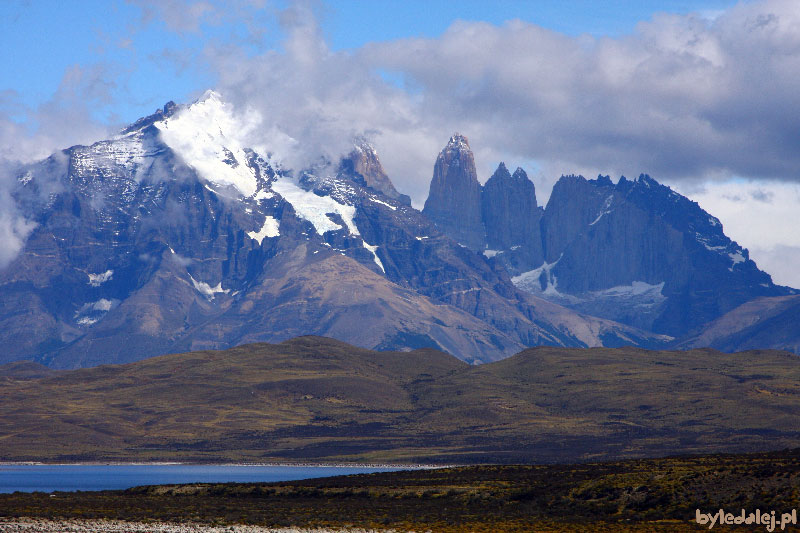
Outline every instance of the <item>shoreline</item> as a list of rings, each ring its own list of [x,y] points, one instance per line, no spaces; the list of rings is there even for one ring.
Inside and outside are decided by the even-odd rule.
[[[56,519],[46,519],[27,517],[0,518],[0,531],[12,533],[103,533],[107,532],[126,533],[226,533],[233,531],[244,533],[388,533],[398,531],[394,529],[380,529],[349,527],[274,527],[240,524],[235,526],[206,524],[201,522],[139,521],[132,521],[109,519],[78,519],[74,518]]]
[[[242,462],[209,463],[199,462],[136,462],[114,461],[60,462],[20,461],[0,461],[0,468],[11,466],[191,466],[230,467],[269,467],[292,468],[357,468],[380,469],[417,470],[427,470],[465,466],[458,464],[433,464],[415,463],[411,464],[389,463],[315,463],[305,462],[301,463],[283,462],[250,463]]]

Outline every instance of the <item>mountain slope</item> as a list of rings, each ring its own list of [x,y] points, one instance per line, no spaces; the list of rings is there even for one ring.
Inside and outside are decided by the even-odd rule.
[[[622,178],[615,186],[607,176],[591,181],[579,176],[564,176],[556,183],[542,219],[542,239],[545,255],[544,263],[513,278],[518,287],[584,313],[603,317],[672,336],[685,335],[747,301],[760,297],[793,294],[793,289],[778,286],[750,260],[748,252],[724,234],[721,223],[693,202],[643,174],[633,182]]]
[[[709,346],[720,350],[729,351],[752,349],[756,347],[785,350],[800,354],[800,295],[759,298],[741,305],[705,326],[701,330],[676,344],[679,349],[689,349],[700,346]]]
[[[226,348],[241,342],[281,340],[299,334],[332,335],[368,348],[411,349],[427,345],[447,350],[469,362],[491,361],[511,354],[525,346],[544,344],[575,346],[637,344],[649,346],[664,345],[668,338],[556,307],[517,290],[502,267],[444,237],[429,219],[410,206],[388,180],[373,149],[363,143],[337,167],[289,171],[269,153],[259,154],[246,147],[239,114],[212,91],[190,106],[169,105],[125,129],[118,137],[89,146],[75,146],[19,170],[14,198],[35,227],[18,257],[0,273],[0,339],[6,347],[0,362],[29,358],[61,369],[132,360],[195,348]],[[347,294],[345,287],[360,288]]]
[[[622,180],[610,191],[607,181],[587,182],[608,193],[602,206],[597,209],[594,219],[567,243],[550,243],[547,253],[550,258],[558,254],[558,262],[548,269],[558,284],[558,291],[586,300],[570,307],[675,336],[683,334],[756,297],[788,294],[792,290],[774,285],[769,275],[759,270],[746,251],[724,235],[721,223],[694,203],[643,174],[635,181]],[[632,307],[607,305],[626,293],[631,296],[643,293],[648,300]],[[575,202],[575,195],[565,198],[554,194],[549,202]]]
[[[0,383],[0,437],[3,443],[0,460],[306,460],[487,462],[562,461],[686,453],[779,449],[800,444],[800,370],[796,356],[784,352],[758,351],[730,354],[707,350],[655,352],[631,348],[607,349],[532,348],[498,362],[473,367],[437,350],[423,349],[410,352],[376,352],[317,337],[303,337],[276,344],[252,344],[221,351],[204,351],[162,356],[124,365],[108,365],[47,375],[22,375],[13,369]]]
[[[556,184],[545,209],[537,207],[534,185],[521,168],[511,175],[502,163],[482,187],[477,180],[473,153],[464,137],[455,133],[437,159],[424,212],[441,231],[468,248],[480,252],[507,270],[518,288],[581,313],[604,318],[670,336],[683,336],[748,301],[761,297],[794,294],[796,290],[778,286],[749,257],[748,251],[724,235],[721,223],[694,203],[644,174],[632,182],[623,177],[615,185],[607,175],[590,181],[578,175],[563,176]]]

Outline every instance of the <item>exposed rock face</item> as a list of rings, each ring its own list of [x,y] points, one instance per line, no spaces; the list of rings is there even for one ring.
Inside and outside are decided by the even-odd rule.
[[[486,230],[488,251],[503,252],[502,259],[521,268],[539,266],[543,260],[543,256],[540,223],[542,211],[537,205],[534,185],[521,168],[517,168],[513,175],[509,173],[504,163],[500,163],[499,167],[482,188],[482,217]]]
[[[622,177],[616,186],[607,175],[591,180],[576,175],[564,176],[556,183],[545,211],[537,207],[534,186],[520,168],[511,176],[503,163],[482,188],[444,163],[458,160],[450,153],[462,154],[456,134],[439,157],[425,211],[443,232],[464,244],[469,234],[472,249],[476,249],[475,217],[456,209],[458,205],[468,206],[477,193],[481,199],[481,221],[486,231],[484,245],[476,248],[510,273],[515,284],[520,288],[583,313],[598,316],[670,336],[683,336],[754,298],[794,294],[792,289],[777,286],[749,258],[748,251],[726,237],[719,221],[694,203],[644,174],[632,181]],[[448,210],[440,208],[444,197],[457,199]]]
[[[507,357],[524,346],[543,344],[573,346],[634,344],[650,346],[663,345],[668,339],[606,320],[584,316],[515,289],[503,267],[465,248],[443,234],[420,212],[377,189],[377,157],[368,156],[362,170],[371,175],[371,187],[364,172],[319,176],[310,171],[296,177],[235,141],[236,125],[223,102],[212,93],[191,106],[170,107],[140,121],[118,138],[88,146],[76,146],[21,169],[13,196],[35,226],[20,254],[0,274],[0,363],[28,358],[60,369],[126,362],[180,350],[225,348],[244,342],[282,339],[302,334],[328,335],[369,348],[410,349],[427,346],[440,348],[472,363]],[[472,166],[472,157],[456,138],[446,164]]]
[[[347,157],[342,160],[341,167],[342,172],[349,175],[355,181],[400,202],[405,205],[411,205],[411,200],[409,196],[398,192],[385,172],[374,148],[366,139],[357,139],[355,148]]]
[[[570,175],[561,177],[554,187],[549,200],[542,219],[542,238],[544,245],[545,262],[550,263],[557,261],[568,245],[580,234],[604,211],[603,207],[606,202],[610,202],[609,198],[614,190],[614,186],[609,178],[600,176],[597,180],[587,180],[581,176]]]
[[[670,336],[683,336],[753,298],[793,294],[793,289],[775,286],[768,275],[757,268],[747,251],[724,235],[720,222],[691,201],[643,174],[633,182],[622,177],[616,186],[607,175],[591,180],[576,175],[564,176],[556,183],[545,211],[537,207],[534,186],[520,168],[511,176],[503,163],[482,188],[474,177],[473,156],[462,136],[454,135],[438,158],[424,212],[445,234],[480,252],[513,275],[513,282],[520,288],[583,313],[598,316]],[[486,237],[481,245],[473,199],[481,198],[481,221]]]
[[[456,133],[450,139],[447,145],[440,153],[436,161],[429,194],[422,212],[433,221],[441,231],[466,247],[476,251],[483,250],[485,241],[485,231],[481,214],[481,186],[477,178],[474,157],[466,137]]]
[[[543,219],[546,265],[517,279],[521,284],[575,309],[674,336],[683,335],[753,298],[791,293],[791,289],[775,286],[768,275],[757,268],[747,251],[724,235],[721,223],[691,201],[645,175],[633,181],[622,178],[615,187],[605,176],[593,181],[574,176],[562,177],[555,187]]]

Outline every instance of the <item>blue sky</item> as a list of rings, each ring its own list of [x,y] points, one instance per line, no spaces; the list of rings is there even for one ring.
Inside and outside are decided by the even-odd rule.
[[[109,92],[94,103],[93,114],[98,121],[127,124],[169,100],[181,101],[217,83],[217,77],[204,66],[200,57],[206,44],[242,43],[254,54],[272,48],[280,49],[283,33],[276,21],[277,15],[286,5],[286,1],[266,3],[259,9],[243,7],[247,17],[262,30],[256,43],[249,40],[248,30],[236,16],[224,21],[215,16],[200,17],[198,28],[172,28],[139,4],[116,0],[6,0],[0,3],[0,66],[0,92],[13,91],[14,101],[32,109],[53,98],[69,69],[76,66],[102,69],[109,74],[105,86],[96,89]],[[438,37],[456,20],[481,21],[497,24],[516,18],[568,35],[620,36],[634,31],[636,24],[658,12],[713,14],[737,3],[731,0],[622,0],[599,2],[593,0],[553,1],[500,0],[492,3],[472,0],[455,2],[413,0],[401,2],[381,1],[318,2],[314,5],[324,34],[333,50],[355,49],[366,43],[421,36]],[[12,108],[8,111],[14,120],[25,123],[26,115]]]

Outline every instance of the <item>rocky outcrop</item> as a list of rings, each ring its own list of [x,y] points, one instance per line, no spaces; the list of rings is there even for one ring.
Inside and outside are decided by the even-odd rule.
[[[481,251],[485,245],[485,231],[481,214],[481,186],[477,178],[474,157],[466,137],[456,133],[450,139],[447,145],[440,153],[435,164],[429,194],[422,212],[432,220],[441,231],[463,245],[475,251]]]
[[[543,219],[546,265],[526,276],[540,281],[527,287],[540,290],[551,298],[578,310],[673,336],[684,335],[749,300],[764,296],[775,296],[791,293],[791,289],[775,286],[768,275],[758,269],[746,250],[725,236],[721,223],[694,203],[644,174],[633,181],[622,178],[616,186],[606,176],[591,181],[578,176],[563,176],[554,188]]]
[[[557,261],[568,245],[600,216],[614,190],[614,186],[608,176],[600,176],[595,180],[587,180],[582,176],[568,175],[560,178],[553,188],[541,222],[545,259],[548,264]]]
[[[409,196],[398,192],[383,168],[375,149],[366,139],[361,138],[356,141],[354,150],[342,160],[339,170],[358,183],[374,190],[405,205],[411,205],[411,200]]]
[[[502,253],[503,259],[521,269],[534,267],[542,264],[543,256],[540,223],[542,216],[542,211],[537,205],[534,185],[520,167],[511,175],[502,161],[496,171],[482,188],[482,219],[486,229],[486,244],[489,254]]]
[[[620,322],[659,334],[681,337],[752,299],[795,294],[793,289],[778,286],[750,260],[748,251],[726,237],[720,222],[696,204],[644,174],[632,181],[622,177],[615,186],[608,175],[591,180],[575,175],[564,176],[556,183],[544,212],[536,206],[534,186],[520,168],[511,176],[503,163],[482,188],[462,169],[462,157],[468,159],[467,169],[474,169],[471,152],[461,137],[455,134],[437,161],[425,212],[445,234],[479,251],[510,274],[517,287],[580,312]],[[473,198],[481,198],[481,223],[486,236],[480,246]]]
[[[0,274],[0,364],[27,358],[59,369],[127,362],[180,350],[225,348],[244,342],[281,339],[302,334],[328,335],[368,348],[402,350],[428,346],[439,348],[470,362],[492,361],[531,345],[586,346],[628,344],[661,345],[666,339],[606,320],[582,315],[515,289],[503,266],[448,239],[425,215],[380,190],[380,164],[373,152],[348,172],[317,176],[312,170],[294,177],[224,134],[219,125],[228,123],[223,102],[211,93],[195,105],[156,113],[115,139],[69,149],[22,169],[13,193],[20,208],[35,225],[19,255]],[[453,177],[457,163],[473,169],[465,174],[477,183],[467,142],[454,137],[452,149],[443,155],[440,171]],[[194,143],[201,136],[205,144],[200,151]],[[480,221],[480,202],[474,203]]]

